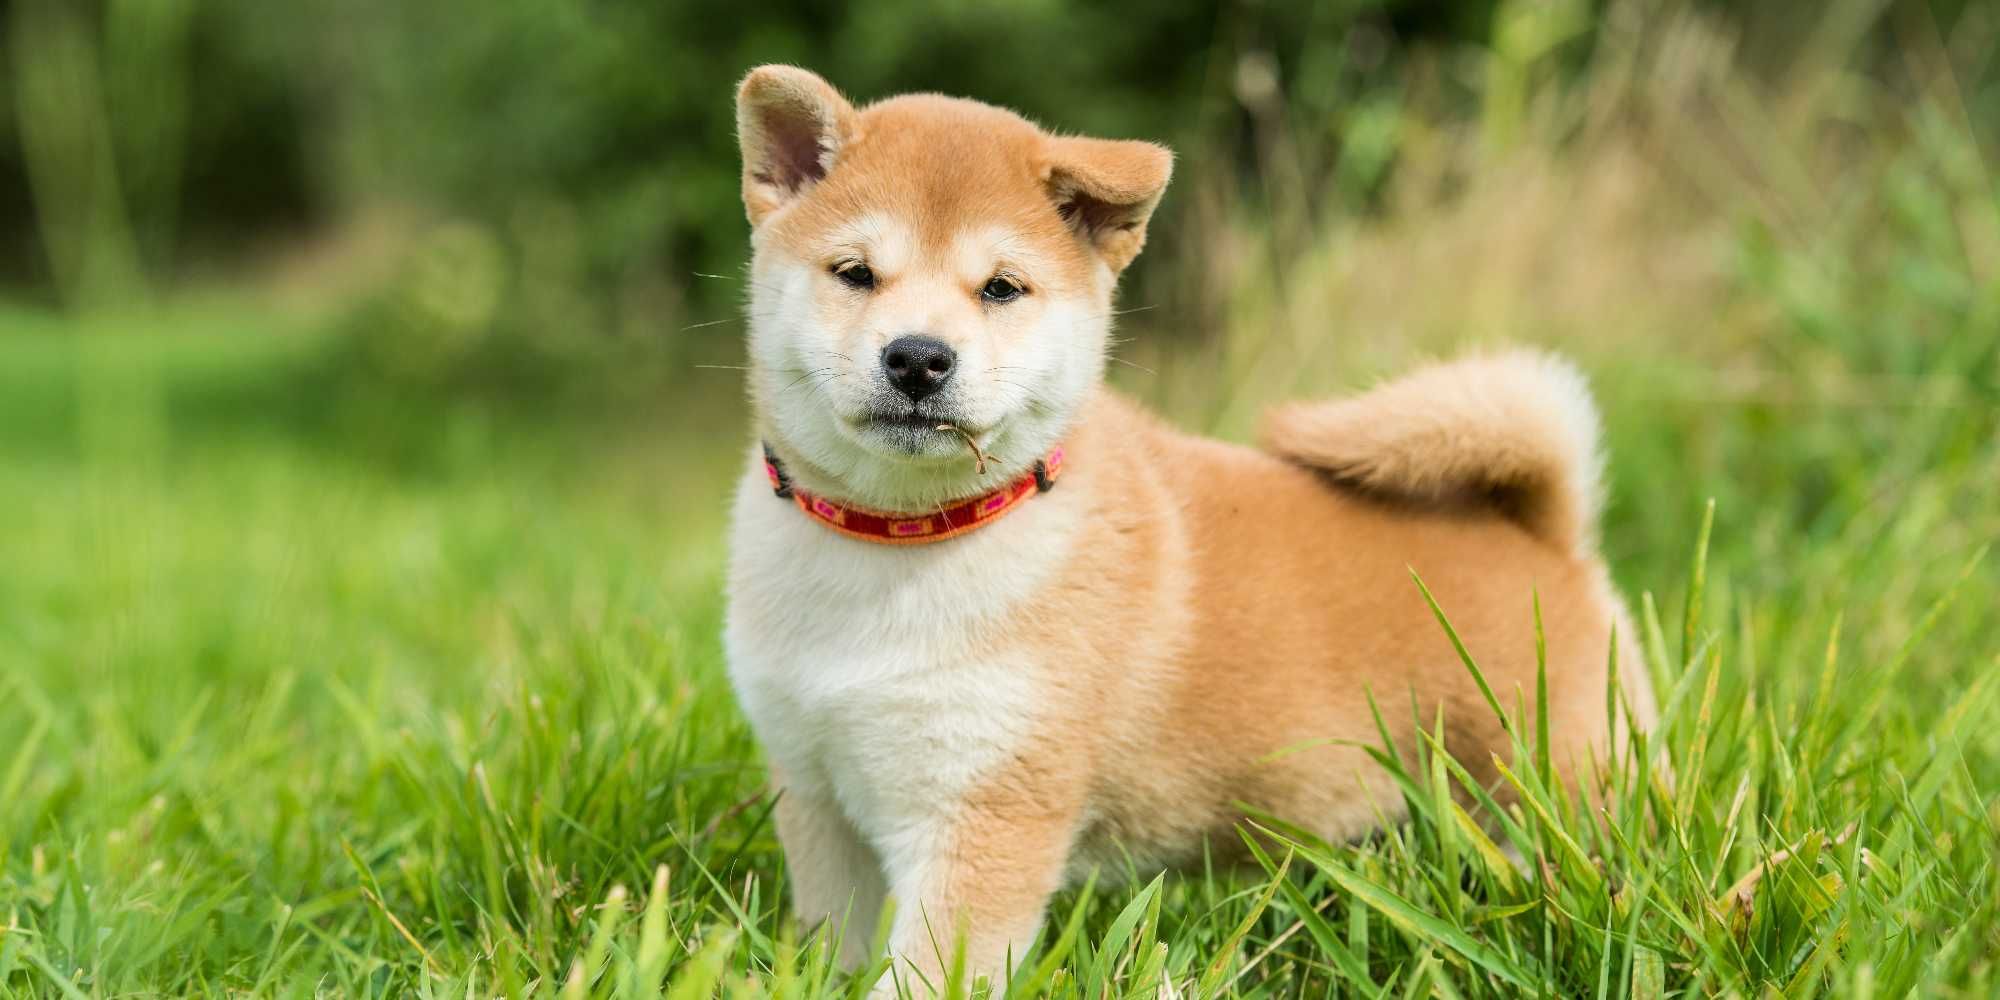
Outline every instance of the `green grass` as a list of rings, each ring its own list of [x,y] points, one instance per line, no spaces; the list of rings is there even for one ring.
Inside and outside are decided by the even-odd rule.
[[[724,497],[747,442],[733,375],[705,371],[601,393],[585,358],[551,391],[500,345],[458,381],[370,366],[379,308],[329,332],[235,304],[75,318],[0,310],[0,995],[489,995],[856,996],[863,990],[785,920],[786,878],[756,744],[729,695],[718,643]],[[1649,211],[1628,213],[1588,182],[1630,166],[1593,141],[1569,159],[1488,162],[1447,199],[1315,234],[1283,282],[1247,268],[1217,329],[1195,331],[1174,307],[1134,317],[1121,384],[1193,425],[1239,437],[1263,400],[1348,386],[1427,351],[1507,339],[1554,344],[1578,356],[1600,390],[1612,459],[1604,548],[1644,623],[1647,660],[1665,705],[1662,725],[1593,804],[1551,790],[1532,730],[1505,762],[1524,804],[1501,816],[1464,808],[1458,770],[1422,745],[1393,758],[1410,820],[1361,845],[1294,842],[1266,853],[1267,874],[1114,872],[1055,901],[1048,932],[1014,975],[1017,996],[1992,996],[2000,986],[2000,555],[2000,246],[2000,181],[1980,166],[1979,143],[1929,101],[1888,105],[1866,145],[1719,185],[1708,161],[1699,198],[1649,174]],[[1537,284],[1579,260],[1610,282],[1591,296]],[[1202,238],[1154,246],[1161,274],[1204,265]],[[1639,265],[1675,253],[1700,261],[1701,280],[1677,283]],[[1525,217],[1551,220],[1495,253],[1492,233]],[[1776,158],[1810,144],[1712,143]],[[1536,693],[1495,691],[1506,712]],[[1574,219],[1610,220],[1571,240]]]

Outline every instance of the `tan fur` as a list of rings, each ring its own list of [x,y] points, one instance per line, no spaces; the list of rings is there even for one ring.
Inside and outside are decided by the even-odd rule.
[[[749,220],[756,225],[802,189],[823,177],[842,148],[856,135],[856,114],[845,99],[819,76],[791,67],[766,67],[746,78],[738,92],[739,140],[743,150],[743,195]]]
[[[1252,450],[1179,434],[1108,391],[1091,407],[1070,448],[1077,471],[1061,487],[1090,508],[1076,558],[1042,598],[994,629],[998,640],[1045,654],[1062,692],[1035,747],[993,785],[1059,802],[1075,792],[1052,781],[1057,775],[1088,783],[1073,850],[1088,860],[1114,866],[1126,850],[1163,864],[1195,860],[1204,835],[1226,856],[1234,851],[1242,803],[1288,818],[1335,842],[1362,835],[1375,825],[1375,811],[1399,808],[1393,788],[1360,748],[1329,741],[1380,744],[1367,699],[1373,694],[1398,745],[1409,750],[1442,706],[1449,748],[1483,782],[1495,778],[1489,754],[1505,751],[1506,737],[1409,575],[1414,570],[1432,591],[1507,707],[1533,702],[1535,681],[1534,599],[1543,605],[1557,759],[1572,770],[1589,753],[1602,760],[1610,725],[1603,712],[1609,637],[1617,623],[1629,699],[1647,720],[1651,696],[1638,676],[1636,646],[1600,562],[1571,556],[1490,511],[1416,509],[1328,487],[1312,473]]]
[[[976,746],[994,753],[946,802],[882,806],[900,788],[954,772],[958,758],[868,758],[868,767],[790,783],[778,815],[802,916],[815,921],[854,905],[867,927],[884,884],[898,905],[890,948],[936,986],[960,932],[973,970],[999,974],[1033,937],[1050,893],[1090,871],[1182,864],[1237,848],[1237,825],[1252,811],[1270,812],[1334,841],[1363,836],[1400,807],[1391,782],[1358,745],[1378,744],[1371,694],[1401,748],[1441,716],[1449,750],[1482,782],[1508,741],[1409,575],[1426,582],[1506,706],[1533,705],[1536,665],[1533,601],[1543,608],[1556,758],[1572,777],[1607,756],[1606,661],[1615,627],[1627,701],[1643,726],[1654,711],[1621,606],[1593,549],[1597,498],[1595,418],[1575,372],[1544,357],[1511,354],[1436,367],[1347,400],[1290,407],[1270,417],[1265,452],[1182,434],[1102,387],[1090,390],[1062,429],[1067,469],[1058,487],[1000,523],[956,540],[889,555],[852,540],[824,541],[763,489],[761,468],[745,471],[732,590],[732,664],[754,716],[839,722],[874,741],[868,722],[824,713],[913,709],[893,726],[919,727],[952,699],[959,663],[980,667],[962,683],[994,685],[992,720]],[[888,211],[908,220],[933,280],[919,293],[916,263],[883,280],[867,309],[915,296],[944,332],[971,340],[1039,336],[1031,318],[1069,298],[1108,312],[1111,279],[1138,251],[1170,164],[1152,145],[1052,137],[1008,112],[965,101],[919,95],[854,111],[833,92],[782,69],[746,81],[745,192],[762,256],[819,265],[855,218]],[[823,663],[767,663],[772,649],[824,656],[825,642],[786,588],[811,559],[852,560],[826,570],[832,582],[954,572],[953,558],[978,560],[964,571],[1033,579],[1026,596],[881,594],[936,616],[934,622],[877,614],[868,594],[837,595],[861,613],[851,627],[884,634],[883,658],[917,657],[857,691],[825,677]],[[939,261],[959,233],[1004,225],[1033,265],[1041,296],[1017,317],[958,304],[964,282]],[[835,149],[829,168],[804,188],[772,187],[759,121],[827,136],[785,147]],[[782,436],[770,442],[823,494],[876,497],[889,488],[813,462]],[[831,337],[853,337],[868,317],[836,288],[813,294]],[[979,492],[967,461],[908,477],[928,491]],[[759,725],[807,771],[850,743],[791,743],[799,734]],[[794,400],[759,395],[759,424],[768,439],[785,428],[771,411]],[[936,638],[955,658],[936,664],[903,648]],[[787,702],[789,677],[816,700]],[[1012,476],[1034,453],[1007,455]]]
[[[1581,377],[1571,366],[1551,357],[1522,352],[1439,365],[1398,379],[1353,399],[1285,406],[1267,415],[1260,440],[1268,450],[1359,489],[1393,499],[1492,507],[1516,519],[1533,534],[1566,550],[1586,555],[1593,544],[1599,501],[1596,417]]]

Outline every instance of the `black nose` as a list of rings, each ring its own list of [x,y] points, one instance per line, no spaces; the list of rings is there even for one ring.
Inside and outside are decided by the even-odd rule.
[[[883,349],[882,364],[890,382],[914,403],[942,388],[950,379],[956,360],[955,350],[941,341],[928,336],[906,335],[895,339]]]

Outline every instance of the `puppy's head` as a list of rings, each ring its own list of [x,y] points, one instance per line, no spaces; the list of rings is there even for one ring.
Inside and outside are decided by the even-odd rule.
[[[1146,223],[1168,180],[1172,156],[1151,143],[1053,136],[1002,108],[932,95],[903,96],[857,110],[823,79],[799,68],[766,65],[750,73],[737,93],[743,196],[753,231],[750,331],[751,387],[761,431],[809,488],[884,509],[911,510],[992,488],[1024,470],[1055,445],[1103,374],[1113,284],[1144,244]],[[964,438],[943,423],[969,434],[993,459],[982,477]]]

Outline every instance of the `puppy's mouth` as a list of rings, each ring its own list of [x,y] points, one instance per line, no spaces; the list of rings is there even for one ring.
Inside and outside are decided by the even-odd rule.
[[[866,417],[860,422],[863,427],[919,433],[928,432],[949,433],[940,429],[941,426],[956,426],[952,421],[939,417],[922,415],[914,412],[902,415],[873,414]]]
[[[902,407],[872,409],[851,422],[858,430],[874,430],[894,434],[959,436],[965,434],[982,435],[991,428],[971,425],[949,411],[907,405]]]
[[[856,432],[887,447],[889,451],[914,458],[928,460],[947,460],[962,456],[971,458],[982,472],[991,456],[985,453],[981,443],[992,427],[971,425],[947,414],[921,412],[921,407],[896,411],[874,411],[849,422]]]

